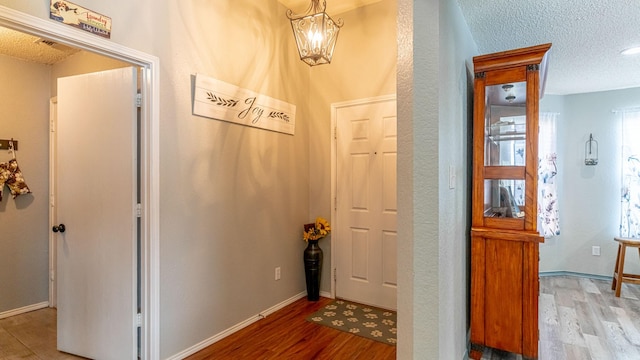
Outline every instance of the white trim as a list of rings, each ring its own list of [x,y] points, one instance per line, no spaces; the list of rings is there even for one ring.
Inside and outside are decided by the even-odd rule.
[[[337,194],[337,143],[336,139],[337,119],[337,109],[349,107],[382,102],[396,100],[396,94],[389,94],[380,96],[366,98],[348,101],[332,103],[331,106],[331,216],[330,223],[333,229],[337,229],[337,208],[335,203]],[[336,298],[336,278],[335,274],[336,268],[336,259],[335,255],[337,251],[336,246],[338,242],[336,232],[332,232],[330,244],[331,244],[330,269],[331,283],[330,298]]]
[[[55,167],[50,164],[54,164],[56,149],[56,138],[55,131],[57,127],[57,96],[50,98],[49,104],[50,108],[49,121],[49,204],[49,229],[56,223],[55,210],[56,203],[54,195],[55,193]],[[49,297],[49,307],[57,307],[57,283],[56,272],[57,262],[56,235],[51,231],[49,231],[49,270],[48,275]]]
[[[341,102],[331,103],[332,113],[332,117],[334,114],[332,109],[344,108],[354,106],[384,102],[394,100],[396,100],[396,94],[387,94],[389,95],[384,95],[373,97],[359,99]],[[336,119],[332,119],[332,121]]]
[[[306,296],[306,291],[301,293],[297,294],[290,298],[285,300],[284,301],[273,306],[259,313],[258,316],[261,316],[262,318],[266,317],[283,308]]]
[[[20,308],[7,311],[3,312],[0,313],[0,319],[2,319],[14,316],[33,311],[49,307],[49,302],[43,302],[31,305]]]
[[[278,304],[255,315],[221,332],[187,349],[166,359],[168,360],[180,360],[196,353],[213,344],[254,323],[283,308],[306,296],[306,291],[294,296]]]
[[[141,290],[142,298],[141,355],[142,359],[154,360],[160,358],[160,241],[159,214],[160,190],[159,185],[160,171],[159,151],[160,81],[160,67],[158,58],[153,56],[153,61],[143,68],[142,90],[143,102],[141,109],[142,113],[141,142],[141,204],[142,208],[141,223],[141,262]]]
[[[142,67],[143,77],[141,86],[143,98],[141,140],[141,161],[142,205],[143,211],[141,219],[142,229],[142,263],[141,286],[142,298],[141,359],[160,359],[159,266],[159,127],[160,108],[159,103],[160,95],[159,90],[160,66],[158,57],[135,50],[68,26],[20,12],[0,5],[0,25],[9,28],[45,38],[74,47]]]
[[[612,281],[613,276],[600,275],[583,273],[567,271],[544,271],[539,273],[540,277],[563,276],[568,276],[585,278],[601,280]]]

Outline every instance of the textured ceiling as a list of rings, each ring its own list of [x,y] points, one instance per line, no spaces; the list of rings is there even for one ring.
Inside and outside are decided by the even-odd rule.
[[[481,54],[490,53],[546,43],[553,43],[549,56],[549,71],[547,75],[546,93],[562,95],[636,87],[640,87],[640,55],[624,56],[619,53],[623,50],[633,46],[640,46],[640,0],[539,0],[535,1],[513,0],[457,0]]]
[[[51,65],[63,60],[79,50],[68,47],[61,44],[57,44],[26,34],[0,27],[0,54],[2,54],[23,60]],[[382,1],[383,0],[329,0],[327,3],[327,13],[331,16],[355,9],[355,8],[368,5]],[[302,14],[309,8],[310,0],[277,0],[296,14]]]
[[[78,50],[40,38],[9,29],[0,27],[0,53],[12,57],[28,61],[51,65],[56,63],[66,58]]]
[[[457,0],[481,54],[490,53],[551,42],[553,45],[549,55],[549,71],[547,76],[546,93],[560,95],[618,89],[634,87],[640,87],[640,55],[624,56],[619,52],[632,46],[640,46],[640,0],[539,0],[535,1],[515,0]],[[76,51],[57,44],[52,46],[40,43],[38,38],[6,29],[0,27],[0,53],[30,61],[52,64],[58,62]],[[327,0],[327,12],[332,16],[382,0]],[[308,7],[310,0],[277,0],[295,13],[303,13]]]

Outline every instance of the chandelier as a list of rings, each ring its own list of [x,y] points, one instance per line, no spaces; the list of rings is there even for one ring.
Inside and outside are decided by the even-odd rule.
[[[311,0],[310,5],[307,11],[304,15],[294,15],[291,9],[287,10],[287,17],[290,19],[299,54],[301,60],[311,66],[326,64],[331,62],[339,31],[343,24],[342,18],[337,23],[325,12],[326,6],[326,1],[322,0],[322,5],[320,5],[320,0]]]

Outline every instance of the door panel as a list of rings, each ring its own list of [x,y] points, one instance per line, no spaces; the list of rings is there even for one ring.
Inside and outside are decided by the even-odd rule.
[[[522,326],[512,326],[516,324],[522,324],[522,316],[523,270],[522,266],[524,253],[523,249],[524,243],[519,241],[487,239],[485,257],[486,276],[485,285],[485,299],[509,299],[509,301],[485,301],[485,340],[487,346],[516,353],[522,353]]]
[[[382,252],[383,256],[382,267],[383,265],[382,274],[382,282],[383,286],[396,287],[397,283],[397,232],[393,231],[383,231],[382,246]]]
[[[136,159],[137,110],[135,100],[137,89],[135,67],[113,70],[58,79],[58,107],[56,177],[57,222],[65,224],[66,232],[57,234],[58,314],[58,350],[94,359],[132,359],[137,357],[136,304],[136,216],[135,211],[137,182]]]
[[[337,237],[336,266],[336,295],[341,298],[390,309],[396,309],[397,265],[397,241],[396,152],[397,144],[396,121],[396,104],[394,100],[338,108],[337,114],[337,206],[336,233]]]

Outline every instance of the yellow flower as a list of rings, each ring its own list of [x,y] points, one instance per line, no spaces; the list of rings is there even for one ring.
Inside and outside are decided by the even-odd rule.
[[[319,216],[316,220],[316,227],[323,236],[327,235],[331,229],[329,224],[327,220]]]
[[[315,223],[306,224],[304,225],[303,240],[307,241],[310,240],[318,240],[326,236],[330,233],[331,229],[329,224],[327,220],[321,217],[317,217]]]

